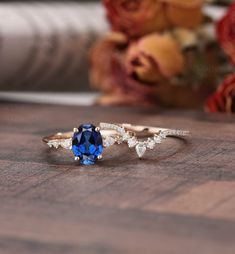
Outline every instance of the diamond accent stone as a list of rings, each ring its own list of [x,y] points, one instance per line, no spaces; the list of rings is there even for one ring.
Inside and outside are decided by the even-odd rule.
[[[147,143],[148,141],[147,146],[149,149],[154,149],[154,148],[156,144],[154,140],[152,139],[148,139]]]
[[[104,141],[104,147],[109,147],[115,144],[116,141],[115,140],[113,137],[106,137]]]
[[[167,135],[167,133],[163,132],[162,131],[159,135],[162,139],[166,139]]]
[[[46,144],[51,148],[53,147],[53,146],[51,142],[50,141]]]
[[[66,140],[62,140],[60,143],[61,147],[65,149],[72,149],[72,139],[64,139]]]
[[[154,140],[156,144],[160,144],[162,142],[162,138],[160,136],[156,135],[155,137],[154,135]]]
[[[130,139],[130,134],[126,132],[122,135],[123,142],[124,141],[126,141]]]
[[[131,148],[135,147],[138,141],[137,140],[135,137],[133,137],[128,140],[128,144],[129,148]]]
[[[144,155],[147,149],[145,144],[143,143],[138,143],[136,146],[136,151],[139,158],[142,158]]]
[[[72,147],[72,140],[70,139],[66,139],[62,140],[52,140],[47,143],[50,148],[55,147],[53,148],[59,149],[57,148],[61,147],[65,149],[71,149]]]
[[[51,149],[53,147],[57,149],[58,149],[58,148],[60,145],[60,143],[55,140],[52,140],[48,142],[48,145]]]

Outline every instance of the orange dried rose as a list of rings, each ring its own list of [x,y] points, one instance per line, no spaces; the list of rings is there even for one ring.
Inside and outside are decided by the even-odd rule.
[[[165,8],[166,18],[170,25],[174,27],[180,27],[187,28],[191,29],[196,27],[202,22],[203,18],[202,7],[204,3],[204,0],[163,0],[165,4]]]
[[[184,59],[179,47],[173,38],[168,35],[151,34],[142,38],[137,41],[133,42],[129,47],[127,52],[126,63],[128,73],[132,76],[135,76],[139,81],[146,82],[158,82],[164,78],[170,78],[182,72],[184,67]]]
[[[107,16],[111,24],[114,31],[120,31],[125,33],[131,37],[137,37],[156,31],[163,31],[168,26],[164,11],[164,6],[161,0],[103,0],[107,10]]]
[[[179,48],[174,40],[168,35],[164,35],[152,34],[136,41],[128,42],[127,38],[122,34],[112,34],[107,37],[99,41],[91,50],[90,59],[91,66],[90,71],[90,76],[91,82],[95,87],[104,92],[97,102],[102,105],[124,105],[139,106],[162,105],[166,106],[194,108],[201,106],[201,93],[192,89],[186,84],[183,85],[179,79],[170,79],[184,70],[184,65],[185,57],[182,56]]]
[[[107,37],[96,44],[93,47],[90,54],[90,80],[93,85],[97,88],[105,92],[105,95],[100,98],[98,102],[103,105],[112,104],[145,105],[149,105],[156,104],[156,86],[147,84],[138,80],[130,75],[127,71],[125,64],[126,54],[127,45],[124,37],[120,34],[111,34],[107,39]]]

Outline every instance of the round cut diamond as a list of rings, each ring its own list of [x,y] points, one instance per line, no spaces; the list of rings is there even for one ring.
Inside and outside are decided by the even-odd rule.
[[[130,139],[130,137],[129,133],[124,133],[122,137],[123,140],[125,141],[129,139]]]
[[[115,139],[112,137],[107,137],[105,138],[103,143],[105,147],[109,147],[115,144]]]
[[[103,150],[103,142],[101,134],[99,131],[97,131],[95,126],[91,124],[84,124],[80,126],[79,125],[78,131],[74,133],[72,140],[72,150],[74,154],[74,156],[79,158],[81,164],[86,165],[90,165],[95,164],[98,158],[102,154]]]
[[[155,137],[154,135],[154,140],[156,144],[160,144],[162,142],[162,138],[158,135],[156,135]]]
[[[152,139],[148,139],[147,147],[150,149],[154,149],[155,145],[155,141]]]
[[[137,139],[134,137],[130,138],[128,141],[128,145],[130,148],[135,147],[135,146],[137,143]]]

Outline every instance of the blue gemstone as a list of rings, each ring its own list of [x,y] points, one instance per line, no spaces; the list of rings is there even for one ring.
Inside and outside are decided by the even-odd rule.
[[[98,156],[102,154],[103,150],[103,144],[102,137],[100,132],[95,130],[96,128],[94,125],[90,124],[84,124],[80,126],[79,125],[78,132],[74,133],[72,140],[72,150],[74,154],[75,157],[79,157],[80,161],[81,164],[86,165],[90,165],[95,164],[98,158]]]

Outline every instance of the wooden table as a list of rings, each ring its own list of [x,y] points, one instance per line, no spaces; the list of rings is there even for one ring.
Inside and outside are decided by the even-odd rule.
[[[107,254],[127,253],[140,254],[223,254],[235,254],[235,116],[217,115],[208,115],[197,112],[186,112],[117,108],[47,106],[16,104],[0,104],[0,254],[23,254],[48,253],[65,254],[69,253],[82,254]],[[75,165],[70,152],[60,152],[50,151],[41,141],[42,136],[55,132],[70,129],[81,123],[91,121],[96,123],[100,121],[119,122],[154,125],[164,127],[190,129],[193,135],[186,140],[170,139],[158,147],[142,160],[138,160],[134,151],[130,151],[123,145],[106,151],[104,160],[95,166],[89,167]]]

